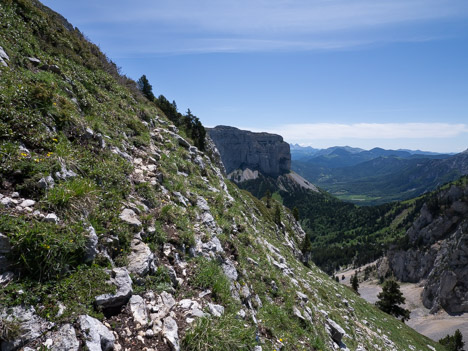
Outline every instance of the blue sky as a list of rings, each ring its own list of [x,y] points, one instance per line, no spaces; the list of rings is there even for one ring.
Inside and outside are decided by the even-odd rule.
[[[175,101],[182,113],[188,108],[207,126],[231,125],[250,130],[274,132],[283,135],[286,141],[320,148],[337,145],[349,145],[368,149],[373,147],[421,149],[444,152],[456,152],[468,149],[468,0],[173,0],[97,1],[45,0],[44,4],[65,16],[122,68],[122,72],[135,79],[146,73],[156,95],[162,94]]]

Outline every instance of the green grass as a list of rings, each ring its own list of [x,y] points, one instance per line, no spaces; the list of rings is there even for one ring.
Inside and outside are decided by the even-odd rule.
[[[201,258],[196,260],[196,272],[192,284],[201,289],[211,289],[215,301],[221,304],[225,307],[230,307],[233,303],[233,299],[231,298],[230,287],[230,283],[219,264],[215,261],[209,261],[203,258]]]
[[[193,328],[188,331],[182,340],[181,344],[183,349],[189,351],[245,351],[252,350],[256,344],[254,327],[240,320],[234,313],[229,313],[217,318],[211,318],[207,317],[199,319]]]
[[[64,226],[32,220],[28,220],[2,215],[0,217],[0,231],[9,237],[12,248],[9,258],[13,263],[16,268],[20,270],[23,274],[39,281],[44,281],[59,278],[78,265],[83,262],[86,231],[80,223]]]

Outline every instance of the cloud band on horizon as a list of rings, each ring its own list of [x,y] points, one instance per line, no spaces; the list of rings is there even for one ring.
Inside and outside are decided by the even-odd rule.
[[[316,140],[362,139],[440,139],[457,137],[468,132],[468,124],[434,123],[356,123],[352,124],[330,123],[311,123],[309,124],[287,124],[272,128],[263,131],[282,135],[284,139],[291,142],[304,143],[306,144]]]

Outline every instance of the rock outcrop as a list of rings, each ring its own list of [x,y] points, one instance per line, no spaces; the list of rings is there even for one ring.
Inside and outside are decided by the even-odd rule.
[[[284,142],[282,137],[278,135],[266,133],[256,133],[226,126],[218,126],[207,130],[210,137],[215,144],[221,155],[222,161],[228,174],[238,169],[249,169],[253,171],[257,170],[266,175],[275,176],[289,172],[291,163],[290,147],[288,143]]]
[[[468,312],[468,205],[467,201],[468,193],[468,184],[458,186],[454,185],[438,193],[427,203],[422,206],[418,217],[406,233],[409,241],[408,249],[390,250],[379,265],[379,274],[384,275],[392,273],[401,281],[414,283],[424,280],[424,289],[422,294],[423,304],[434,312],[443,307],[448,313],[459,313]]]

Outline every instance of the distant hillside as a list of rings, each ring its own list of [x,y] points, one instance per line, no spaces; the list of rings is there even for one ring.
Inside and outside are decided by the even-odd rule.
[[[394,201],[408,199],[432,190],[445,183],[456,179],[468,173],[468,157],[466,153],[462,153],[455,155],[417,155],[402,151],[397,152],[380,149],[374,149],[369,151],[351,154],[344,150],[334,151],[326,156],[321,156],[305,159],[292,161],[292,169],[305,178],[341,199],[363,205],[379,204]],[[347,163],[346,167],[338,166]],[[370,159],[366,161],[361,161],[366,158]]]

